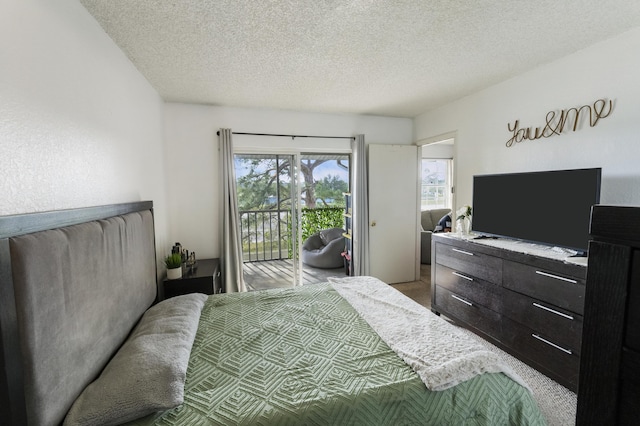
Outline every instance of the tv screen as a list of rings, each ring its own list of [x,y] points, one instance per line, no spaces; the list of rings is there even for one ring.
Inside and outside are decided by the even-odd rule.
[[[505,237],[562,247],[586,253],[588,247],[591,206],[600,202],[601,168],[582,169],[536,172],[486,175],[473,176],[473,205],[472,230],[480,234]]]

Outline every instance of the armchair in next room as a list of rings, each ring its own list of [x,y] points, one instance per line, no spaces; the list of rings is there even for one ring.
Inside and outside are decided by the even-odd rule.
[[[436,229],[439,223],[445,216],[449,215],[448,222],[449,229],[451,226],[451,209],[443,209],[425,210],[421,212],[421,230],[420,235],[421,257],[421,264],[431,264],[431,248],[432,232],[444,232],[446,229]]]

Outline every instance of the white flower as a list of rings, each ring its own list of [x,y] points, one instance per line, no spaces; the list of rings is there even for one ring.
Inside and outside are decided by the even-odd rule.
[[[456,213],[456,220],[467,219],[465,218],[470,218],[472,214],[472,207],[468,205],[465,205],[457,210]]]

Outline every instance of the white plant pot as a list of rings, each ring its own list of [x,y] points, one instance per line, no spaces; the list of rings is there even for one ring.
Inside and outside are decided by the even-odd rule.
[[[174,279],[178,279],[182,277],[182,269],[180,266],[179,268],[169,269],[167,269],[167,278],[171,280]]]

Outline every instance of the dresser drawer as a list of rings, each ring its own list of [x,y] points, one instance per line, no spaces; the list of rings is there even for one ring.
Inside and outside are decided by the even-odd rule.
[[[502,287],[472,276],[463,272],[457,271],[440,264],[435,264],[435,281],[437,285],[445,288],[469,301],[483,306],[495,311],[500,312],[502,304]]]
[[[502,259],[475,251],[469,248],[462,248],[440,243],[436,243],[435,252],[435,262],[456,271],[493,283],[500,284],[502,276]]]
[[[625,345],[634,351],[640,352],[640,250],[634,250],[633,257],[632,275],[628,285],[627,316],[625,321],[626,325]]]
[[[505,260],[503,267],[503,286],[553,305],[582,315],[584,308],[584,299],[585,287],[583,279],[573,277],[558,271],[546,268],[546,269]]]
[[[444,314],[453,318],[464,322],[468,325],[476,329],[480,330],[484,333],[496,338],[500,337],[501,320],[500,322],[501,315],[474,302],[461,295],[450,291],[436,284],[435,289],[435,302],[437,306],[442,308]]]
[[[576,392],[578,382],[580,361],[579,355],[570,349],[562,346],[548,335],[539,333],[503,317],[503,342],[521,355],[526,360],[533,363],[535,367],[555,380]]]
[[[622,362],[620,375],[621,383],[619,403],[619,424],[626,425],[637,424],[640,413],[640,406],[637,401],[640,401],[640,354],[623,347],[622,356]]]
[[[571,350],[579,355],[581,347],[582,328],[583,320],[582,316],[572,312],[539,300],[511,291],[503,291],[503,315],[537,332],[546,336],[554,342],[563,347]]]

